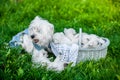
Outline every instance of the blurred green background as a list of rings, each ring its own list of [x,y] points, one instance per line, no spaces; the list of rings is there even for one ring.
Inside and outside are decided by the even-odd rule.
[[[28,79],[32,79],[37,80],[35,79],[48,80],[102,80],[100,79],[107,80],[120,80],[120,1],[118,0],[0,0],[0,79],[5,80],[17,79],[18,80],[24,79],[24,80]],[[78,32],[80,27],[81,28],[82,28],[84,32],[99,35],[97,36],[107,37],[110,41],[111,42],[108,48],[108,52],[106,58],[98,61],[88,61],[79,63],[79,64],[72,68],[68,67],[63,71],[61,73],[57,73],[53,71],[49,71],[42,67],[37,68],[37,69],[32,67],[31,58],[31,56],[21,51],[21,48],[17,49],[13,49],[9,48],[8,43],[12,38],[14,35],[28,27],[30,23],[34,18],[34,17],[38,15],[52,23],[55,27],[55,32],[63,31],[64,28],[73,28]]]

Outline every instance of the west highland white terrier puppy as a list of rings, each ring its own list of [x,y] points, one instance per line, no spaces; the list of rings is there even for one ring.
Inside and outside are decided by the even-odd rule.
[[[31,38],[33,43],[34,43],[40,46],[48,49],[49,43],[51,42],[54,31],[54,27],[53,24],[49,23],[48,21],[43,19],[38,16],[37,16],[33,19],[35,20],[32,20],[29,26],[28,31],[29,35]]]
[[[81,40],[81,46],[84,48],[88,46],[84,46],[90,41],[90,36],[86,33],[82,33]]]
[[[61,59],[62,55],[58,55],[54,61],[55,62],[51,62],[47,67],[47,69],[53,70],[56,71],[61,71],[65,69],[65,67],[69,64],[67,62],[61,61]]]
[[[69,38],[73,44],[76,43],[74,44],[78,44],[79,37],[79,33],[78,35],[75,30],[72,28],[68,28],[70,29],[65,28],[64,31],[65,36]]]
[[[105,42],[103,39],[93,34],[87,35],[89,34],[83,33],[82,34],[82,42],[81,43],[83,48],[96,48],[102,46]]]
[[[69,45],[74,44],[78,44],[79,36],[80,35],[75,33],[77,32],[75,30],[71,28],[67,29],[65,27],[64,32],[63,34],[63,32],[55,33],[53,36],[53,41],[54,43],[63,44],[68,44]]]
[[[59,33],[55,33],[53,36],[53,42],[59,44],[70,44],[73,43],[69,40],[71,39],[69,39],[65,36],[63,32],[57,32]]]

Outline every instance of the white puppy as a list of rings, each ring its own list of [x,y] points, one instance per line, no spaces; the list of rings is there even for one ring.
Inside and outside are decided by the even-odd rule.
[[[88,43],[88,47],[95,48],[99,46],[99,41],[98,36],[97,36],[93,34],[89,35],[90,37],[90,41]]]
[[[43,47],[48,48],[49,44],[52,39],[53,34],[54,32],[54,28],[53,24],[49,23],[48,21],[41,18],[37,16],[33,19],[35,20],[32,20],[29,26],[28,31],[29,35],[31,38],[33,43],[37,44],[38,45]]]
[[[76,31],[72,28],[66,29],[68,28],[64,28],[64,31],[65,35],[71,38],[72,36],[76,35]]]
[[[61,32],[55,33],[53,36],[53,42],[55,43],[62,44],[66,44],[70,45],[76,43],[74,44],[78,44],[79,36],[80,35],[75,33],[77,32],[72,28],[66,29],[65,27],[64,32],[65,33]]]
[[[75,30],[73,28],[69,28],[69,29],[64,28],[64,32],[65,36],[69,38],[72,43],[78,44],[79,37],[79,33],[78,35]]]
[[[82,34],[82,42],[81,43],[83,48],[96,48],[102,46],[105,42],[103,39],[93,34],[87,35],[89,34],[83,33]]]
[[[47,68],[51,70],[60,71],[64,70],[64,68],[69,64],[67,62],[61,61],[61,59],[62,55],[58,55],[54,61],[55,62],[51,62],[48,66]]]
[[[43,49],[39,50],[41,51],[37,51],[37,50],[33,52],[32,58],[32,62],[35,64],[41,65],[42,66],[46,66],[50,64],[50,60],[46,57],[48,57],[47,52]]]
[[[60,32],[59,33],[55,33],[53,36],[53,41],[54,43],[63,44],[71,44],[73,42],[69,41],[71,40],[67,38],[64,34],[65,33]]]
[[[89,47],[86,45],[90,40],[90,36],[86,33],[82,33],[81,40],[81,46],[84,48]]]

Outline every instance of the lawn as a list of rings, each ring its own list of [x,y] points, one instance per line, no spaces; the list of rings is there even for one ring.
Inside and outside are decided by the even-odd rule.
[[[30,80],[38,80],[36,79],[45,80],[102,80],[120,80],[120,27],[120,1],[118,0],[0,0],[0,79],[3,80]],[[98,60],[99,61],[91,61],[81,62],[74,67],[72,67],[72,68],[68,66],[65,70],[60,73],[55,72],[53,71],[49,71],[44,67],[34,68],[32,67],[31,56],[21,49],[21,47],[17,48],[10,48],[8,44],[14,35],[23,30],[29,26],[31,20],[38,15],[51,22],[55,27],[55,32],[63,31],[64,28],[73,28],[78,32],[80,27],[81,28],[82,28],[84,32],[91,34],[96,34],[96,35],[108,38],[110,41],[106,58]]]

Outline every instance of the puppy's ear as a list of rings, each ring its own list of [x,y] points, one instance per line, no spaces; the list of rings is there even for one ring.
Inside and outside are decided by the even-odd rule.
[[[42,18],[38,16],[37,16],[33,19],[37,20],[41,20]]]
[[[35,19],[39,19],[39,16],[36,16]]]
[[[69,29],[65,28],[64,29],[64,34],[66,35],[67,34],[67,30]]]
[[[64,32],[68,31],[67,30],[67,28],[64,28]]]

